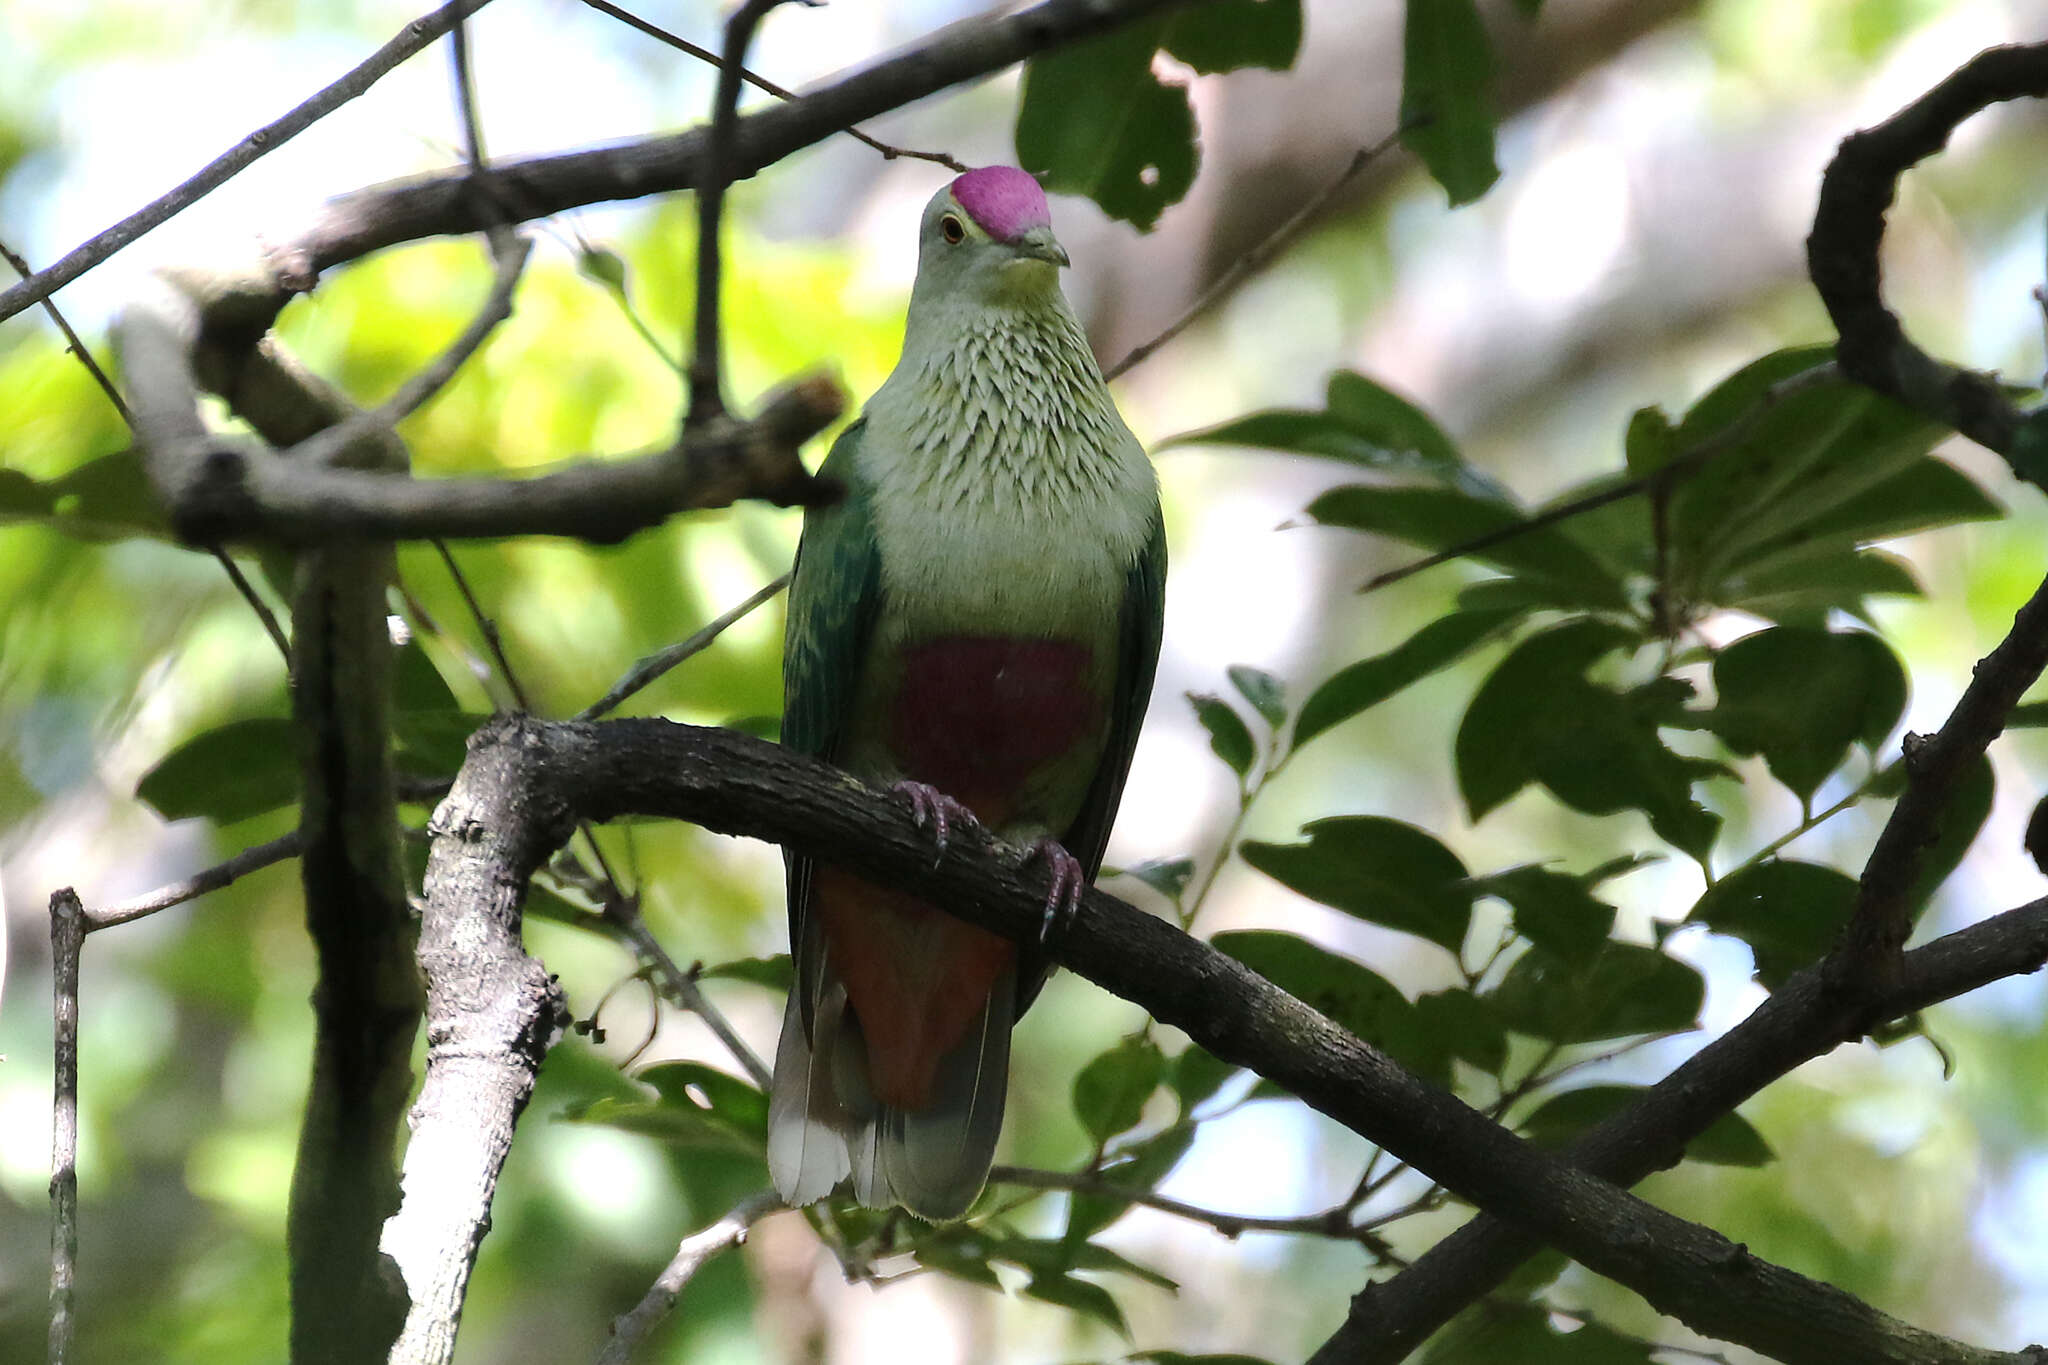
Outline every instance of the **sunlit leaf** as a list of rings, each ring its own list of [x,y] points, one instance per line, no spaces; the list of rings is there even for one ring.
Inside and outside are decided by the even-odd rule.
[[[1239,852],[1246,862],[1296,892],[1364,920],[1424,937],[1455,953],[1462,946],[1469,924],[1473,894],[1464,864],[1431,835],[1409,824],[1377,816],[1340,816],[1314,821],[1303,827],[1307,842],[1283,845],[1256,841],[1243,842]]]

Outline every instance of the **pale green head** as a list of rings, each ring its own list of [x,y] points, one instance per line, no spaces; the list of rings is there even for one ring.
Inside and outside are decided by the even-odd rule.
[[[1012,167],[987,167],[965,173],[934,195],[926,207],[920,229],[920,253],[915,295],[1013,308],[1058,296],[1058,269],[1070,263],[1066,252],[1053,234],[1045,195],[1031,175]]]

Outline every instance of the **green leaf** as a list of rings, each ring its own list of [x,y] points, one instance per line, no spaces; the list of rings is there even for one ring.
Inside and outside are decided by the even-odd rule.
[[[1413,1002],[1419,1025],[1425,1034],[1439,1039],[1449,1053],[1490,1074],[1498,1074],[1506,1062],[1507,1042],[1503,1025],[1488,1000],[1459,987],[1423,995]]]
[[[1555,525],[1531,527],[1520,509],[1507,502],[1448,489],[1353,484],[1334,488],[1317,497],[1305,511],[1318,524],[1390,536],[1435,552],[1450,549],[1496,533],[1515,530],[1513,535],[1470,553],[1468,557],[1540,582],[1557,600],[1594,608],[1625,609],[1630,603],[1624,587],[1604,564]]]
[[[0,526],[12,521],[33,520],[78,539],[92,541],[126,538],[138,535],[165,536],[169,526],[136,450],[128,448],[87,461],[56,479],[41,482],[18,470],[0,468]]]
[[[1284,684],[1269,672],[1246,665],[1232,665],[1227,670],[1227,676],[1237,691],[1271,727],[1277,728],[1285,722],[1287,715]]]
[[[1243,719],[1228,703],[1213,695],[1189,692],[1186,696],[1198,719],[1209,735],[1212,751],[1241,777],[1247,773],[1256,756],[1254,741]]]
[[[1457,732],[1455,754],[1460,787],[1475,822],[1535,781],[1571,808],[1595,815],[1633,809],[1644,811],[1658,836],[1696,858],[1705,857],[1719,828],[1719,819],[1691,798],[1692,782],[1724,770],[1718,764],[1673,754],[1657,736],[1661,725],[1692,725],[1683,704],[1690,688],[1669,677],[1623,693],[1587,680],[1586,670],[1610,653],[1634,646],[1638,637],[1621,625],[1581,619],[1523,640],[1494,670],[1471,702]]]
[[[1350,664],[1319,685],[1302,705],[1292,741],[1297,749],[1329,729],[1390,698],[1417,681],[1453,664],[1487,639],[1507,628],[1525,613],[1521,608],[1459,611],[1431,622],[1391,651]]]
[[[1140,1121],[1145,1103],[1165,1078],[1166,1061],[1159,1047],[1147,1037],[1135,1036],[1126,1038],[1085,1065],[1073,1084],[1073,1106],[1085,1129],[1099,1144],[1133,1127]]]
[[[1191,858],[1147,860],[1122,871],[1140,881],[1169,901],[1178,906],[1195,869],[1195,864]]]
[[[1381,817],[1345,816],[1315,820],[1301,829],[1308,842],[1284,845],[1248,840],[1239,847],[1244,861],[1300,894],[1364,920],[1424,937],[1455,953],[1461,950],[1469,924],[1473,895],[1464,864],[1431,835],[1409,824]]]
[[[1456,446],[1427,413],[1400,395],[1356,373],[1338,370],[1327,382],[1324,410],[1272,409],[1166,439],[1161,445],[1202,444],[1245,446],[1327,458],[1386,473],[1424,476],[1475,497],[1506,501],[1507,491],[1485,473],[1466,463]]]
[[[1105,1184],[1136,1193],[1150,1191],[1176,1167],[1191,1147],[1196,1135],[1196,1124],[1184,1120],[1122,1150],[1098,1175]],[[1078,1246],[1121,1217],[1132,1205],[1131,1198],[1100,1191],[1072,1194],[1069,1204],[1068,1223],[1062,1238],[1065,1245]]]
[[[1703,893],[1688,918],[1748,943],[1754,955],[1756,979],[1773,991],[1791,974],[1827,953],[1853,911],[1858,895],[1858,881],[1833,867],[1787,859],[1767,859],[1723,878]]]
[[[1162,47],[1199,73],[1210,74],[1254,67],[1284,72],[1293,65],[1301,43],[1303,25],[1300,0],[1211,0],[1178,13],[1167,21]]]
[[[1428,1033],[1412,1007],[1393,985],[1363,965],[1288,933],[1261,930],[1220,933],[1212,939],[1213,946],[1417,1073],[1442,1083],[1449,1079],[1449,1061],[1443,1040]]]
[[[167,820],[202,817],[224,825],[294,803],[300,795],[293,722],[280,716],[235,720],[185,741],[153,766],[138,784],[137,795]]]
[[[1198,157],[1193,112],[1184,87],[1163,84],[1152,74],[1152,59],[1167,31],[1163,20],[1130,24],[1099,37],[1058,48],[1027,63],[1015,135],[1019,165],[1040,176],[1048,190],[1090,197],[1109,215],[1149,232],[1165,208],[1179,201],[1193,183]]]
[[[1936,840],[1922,851],[1922,863],[1907,900],[1915,921],[1944,881],[1958,867],[1989,815],[1995,795],[1994,771],[1988,757],[1982,755],[1961,775],[1937,823]]]
[[[1876,550],[1829,548],[1824,554],[1807,556],[1744,575],[1719,593],[1719,604],[1783,624],[1825,625],[1830,611],[1841,611],[1868,621],[1870,615],[1864,599],[1870,596],[1920,596],[1923,591],[1911,567],[1904,559]]]
[[[416,635],[393,652],[393,707],[398,714],[459,712],[461,705]]]
[[[393,713],[392,732],[401,746],[395,757],[396,764],[404,772],[422,776],[451,776],[460,770],[466,758],[468,738],[492,715],[454,710],[430,711],[400,711]]]
[[[1565,1365],[1652,1365],[1654,1343],[1623,1336],[1592,1321],[1570,1330],[1560,1330],[1545,1307],[1526,1304],[1510,1304],[1487,1300],[1465,1311],[1432,1339],[1419,1365]]]
[[[1668,570],[1672,589],[1681,599],[1729,605],[1753,594],[1752,580],[1799,559],[1843,553],[1863,543],[1949,523],[1999,515],[2000,509],[1972,481],[1927,454],[1947,431],[1896,403],[1839,378],[1802,384],[1794,393],[1775,387],[1831,358],[1829,348],[1813,347],[1776,352],[1742,368],[1699,400],[1681,423],[1672,443],[1675,451],[1707,450],[1707,458],[1675,484],[1666,509]]]
[[[1836,633],[1813,627],[1773,627],[1745,637],[1720,651],[1712,668],[1718,703],[1703,719],[1735,753],[1763,756],[1771,774],[1805,802],[1845,759],[1852,744],[1859,742],[1873,750],[1882,744],[1904,712],[1907,685],[1904,669],[1883,639],[1865,632]]]
[[[1173,1061],[1168,1082],[1178,1097],[1183,1119],[1202,1102],[1211,1096],[1241,1068],[1219,1059],[1198,1044],[1191,1043]]]
[[[708,967],[698,973],[699,980],[731,980],[747,982],[785,995],[795,982],[792,963],[788,953],[769,956],[735,960]]]
[[[1489,999],[1510,1029],[1561,1043],[1582,1043],[1636,1035],[1670,1033],[1694,1026],[1703,1000],[1704,983],[1696,969],[1653,949],[1609,940],[1590,962],[1577,962],[1534,947],[1517,959]]]
[[[1477,892],[1498,897],[1512,907],[1516,931],[1537,945],[1569,960],[1587,960],[1601,948],[1612,930],[1615,908],[1593,896],[1582,879],[1530,865],[1491,875],[1475,882]]]
[[[745,1081],[697,1062],[671,1062],[649,1067],[634,1078],[654,1089],[656,1096],[625,1099],[608,1096],[567,1110],[560,1116],[564,1121],[606,1125],[657,1138],[676,1145],[761,1156],[766,1143],[768,1098]]]
[[[1096,1284],[1066,1274],[1034,1275],[1021,1291],[1027,1296],[1068,1309],[1101,1322],[1129,1341],[1130,1331],[1121,1310],[1107,1290]]]
[[[1494,112],[1492,106],[1492,54],[1485,30],[1472,0],[1407,0],[1403,56],[1402,143],[1416,154],[1446,191],[1453,207],[1479,198],[1500,174],[1494,161]]]
[[[960,1240],[942,1236],[924,1239],[917,1247],[915,1254],[919,1263],[929,1268],[983,1288],[1001,1291],[1004,1285],[991,1266],[986,1252],[961,1245]],[[948,1232],[963,1225],[941,1225],[942,1230]]]
[[[1589,1129],[1629,1105],[1645,1088],[1631,1085],[1597,1085],[1561,1093],[1547,1100],[1518,1125],[1529,1141],[1548,1147],[1563,1147]],[[1715,1165],[1757,1167],[1770,1163],[1775,1153],[1754,1126],[1733,1112],[1723,1115],[1687,1145],[1684,1157]]]

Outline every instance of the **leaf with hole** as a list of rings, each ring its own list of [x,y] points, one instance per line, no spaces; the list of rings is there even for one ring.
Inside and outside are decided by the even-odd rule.
[[[1380,816],[1339,816],[1311,822],[1301,830],[1307,842],[1291,844],[1244,841],[1239,852],[1247,863],[1298,893],[1369,922],[1421,936],[1455,953],[1461,948],[1469,925],[1473,895],[1465,865],[1433,836],[1411,825]]]
[[[1194,116],[1185,87],[1162,83],[1152,71],[1153,58],[1166,34],[1165,20],[1140,21],[1041,55],[1027,63],[1014,138],[1019,166],[1041,177],[1048,191],[1084,195],[1110,216],[1149,232],[1166,206],[1179,202],[1193,183],[1198,159]]]

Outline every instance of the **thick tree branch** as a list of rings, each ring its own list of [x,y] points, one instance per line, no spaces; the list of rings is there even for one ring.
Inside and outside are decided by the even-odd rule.
[[[1987,49],[1889,120],[1846,137],[1825,173],[1807,250],[1809,273],[1839,334],[1837,355],[1844,374],[1874,390],[1893,396],[2013,461],[2026,418],[1992,376],[1959,370],[1929,356],[1912,342],[1882,298],[1880,251],[1888,211],[1901,173],[1943,149],[1955,127],[1993,103],[2048,94],[2048,43]],[[2015,471],[2036,484],[2048,481],[2048,472],[2038,462]]]
[[[1892,1320],[1846,1294],[1755,1258],[1717,1233],[1671,1216],[1521,1141],[1207,945],[1094,890],[1054,950],[1061,963],[1182,1029],[1212,1053],[1277,1081],[1322,1112],[1382,1145],[1468,1200],[1503,1213],[1700,1330],[1797,1362],[2021,1362],[2029,1357],[1963,1346]],[[480,730],[444,817],[435,860],[504,850],[489,862],[488,887],[517,886],[575,820],[641,813],[687,819],[717,831],[771,839],[947,906],[974,923],[1015,937],[1038,932],[1044,888],[981,834],[962,834],[938,860],[906,810],[829,767],[745,736],[648,720],[552,724],[506,716]],[[497,1062],[514,1075],[524,1054],[507,1044]],[[530,1037],[542,1015],[531,1010],[523,1037]]]
[[[254,162],[370,88],[381,77],[449,31],[456,21],[481,8],[489,0],[453,0],[432,13],[412,22],[363,63],[280,118],[256,130],[175,189],[77,247],[44,270],[0,293],[0,321],[50,297],[55,291],[211,192]]]

